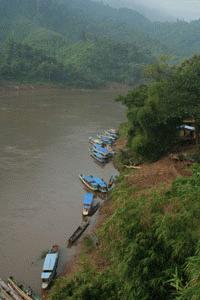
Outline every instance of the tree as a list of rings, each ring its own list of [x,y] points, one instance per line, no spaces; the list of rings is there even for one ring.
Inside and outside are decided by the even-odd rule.
[[[177,142],[177,128],[181,125],[185,118],[194,118],[196,123],[197,136],[199,137],[200,119],[200,69],[200,56],[195,56],[191,59],[186,61],[179,66],[171,66],[163,62],[151,67],[147,75],[151,74],[150,81],[147,85],[143,85],[128,93],[128,95],[119,99],[128,107],[128,112],[127,116],[130,124],[129,137],[129,147],[137,155],[149,160],[153,160],[157,159],[168,151],[172,149]]]

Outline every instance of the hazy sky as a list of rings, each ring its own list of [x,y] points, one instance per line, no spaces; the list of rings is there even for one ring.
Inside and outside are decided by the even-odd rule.
[[[162,12],[164,16],[170,16],[174,18],[185,19],[185,20],[200,19],[200,0],[103,0],[103,2],[107,3],[112,4],[117,7],[122,6],[124,6],[135,9],[133,8],[141,7],[149,9],[153,14],[153,10],[155,14],[156,15]],[[95,0],[98,1],[102,1],[102,0]]]
[[[188,19],[199,19],[200,17],[200,0],[141,0],[138,2],[149,7],[157,7],[161,10],[164,10],[166,13],[176,17]],[[134,2],[134,0],[129,0],[130,2]]]

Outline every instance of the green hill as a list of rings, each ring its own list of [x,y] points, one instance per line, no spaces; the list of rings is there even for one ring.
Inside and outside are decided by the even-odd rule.
[[[136,83],[141,77],[141,73],[145,64],[153,61],[153,55],[149,45],[154,47],[155,43],[145,36],[139,29],[143,24],[150,22],[139,13],[124,9],[118,10],[87,0],[62,1],[46,0],[40,1],[32,0],[28,1],[22,0],[0,0],[0,25],[1,29],[0,36],[1,43],[4,53],[6,48],[5,44],[7,40],[17,41],[18,44],[27,45],[34,49],[41,51],[45,55],[53,58],[69,72],[65,76],[67,84],[75,84],[83,86],[97,86],[111,82]],[[0,69],[5,69],[5,63]],[[159,52],[162,47],[158,46]],[[18,57],[18,63],[21,57]],[[45,76],[44,80],[48,80]]]
[[[0,0],[0,35],[1,51],[5,52],[7,41],[11,40],[23,46],[27,45],[31,47],[33,52],[35,50],[41,51],[42,55],[54,58],[61,67],[61,71],[66,70],[65,82],[69,84],[79,84],[87,86],[96,86],[108,83],[112,81],[133,84],[138,82],[141,78],[141,74],[145,65],[154,61],[156,57],[164,54],[173,55],[180,59],[185,56],[189,56],[199,51],[200,45],[198,34],[200,27],[200,21],[188,23],[184,22],[170,23],[153,23],[136,11],[124,8],[119,9],[115,9],[101,3],[87,0]],[[45,76],[44,81],[48,80]],[[20,57],[17,58],[19,63]]]
[[[0,52],[0,80],[9,80],[23,82],[45,82],[49,81],[58,82],[64,82],[68,79],[67,76],[67,71],[62,64],[57,61],[54,57],[48,56],[43,52],[39,50],[31,48],[30,46],[19,43],[13,41],[9,41],[4,47]]]
[[[152,26],[148,28],[149,33],[152,38],[154,38],[167,45],[168,47],[174,54],[180,58],[182,57],[186,57],[190,56],[194,54],[200,54],[200,40],[199,36],[200,28],[200,20],[196,20],[189,23],[184,21],[178,21],[174,23],[168,23],[170,22],[163,23],[157,22],[152,24]]]

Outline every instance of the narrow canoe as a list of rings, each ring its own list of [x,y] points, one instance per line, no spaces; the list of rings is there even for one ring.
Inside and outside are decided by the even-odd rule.
[[[4,281],[0,279],[0,289],[3,290],[3,293],[11,297],[11,299],[18,300],[23,300],[23,298],[17,295],[17,294],[13,288],[5,283]],[[8,299],[10,298],[8,297],[7,297]]]
[[[17,284],[11,276],[9,279],[8,277],[8,285],[13,288],[16,293],[22,298],[25,300],[39,300],[40,298],[40,297],[33,294],[31,296],[27,294],[23,288],[24,287],[21,287]]]
[[[70,247],[76,242],[86,229],[89,225],[89,221],[87,220],[88,221],[83,221],[79,227],[78,225],[78,227],[71,236],[68,240],[68,247]]]
[[[98,187],[97,186],[93,186],[91,183],[86,180],[85,179],[83,175],[81,174],[80,173],[79,178],[86,187],[92,191],[98,191]]]

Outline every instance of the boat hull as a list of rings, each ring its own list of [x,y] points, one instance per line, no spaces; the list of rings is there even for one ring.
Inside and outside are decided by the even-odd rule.
[[[53,245],[52,247],[46,255],[45,260],[43,266],[43,270],[41,276],[42,282],[41,286],[42,290],[46,290],[50,286],[56,275],[57,268],[58,264],[59,254],[59,246],[57,245]]]
[[[104,187],[99,186],[101,185],[95,186],[94,186],[88,182],[88,181],[84,179],[84,175],[82,173],[81,175],[80,173],[79,178],[86,188],[87,188],[93,192],[107,193],[108,191],[108,187],[106,183],[104,181],[105,185]]]
[[[83,177],[81,173],[79,176],[79,178],[81,181],[85,186],[87,188],[90,190],[95,192],[98,191],[98,188],[94,187],[87,182]]]
[[[82,223],[75,231],[68,240],[68,245],[67,245],[69,249],[75,242],[76,242],[86,229],[89,225],[89,221],[84,221],[86,222],[82,222]]]
[[[90,153],[91,157],[99,163],[104,164],[106,164],[108,159],[104,157],[101,158],[96,156],[94,151],[90,151]]]

